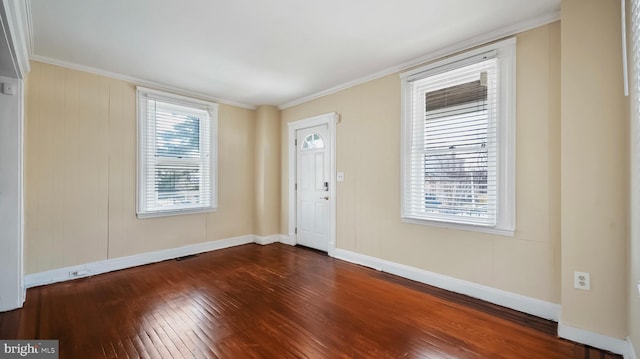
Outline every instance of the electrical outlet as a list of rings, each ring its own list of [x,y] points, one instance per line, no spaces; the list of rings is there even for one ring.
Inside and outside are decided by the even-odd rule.
[[[88,270],[79,270],[75,271],[69,272],[69,277],[80,277],[88,275],[91,272]]]
[[[578,271],[574,272],[574,288],[584,290],[590,290],[590,274],[586,272],[576,272]]]
[[[8,95],[15,95],[17,91],[17,90],[15,85],[11,83],[2,83],[2,93]]]

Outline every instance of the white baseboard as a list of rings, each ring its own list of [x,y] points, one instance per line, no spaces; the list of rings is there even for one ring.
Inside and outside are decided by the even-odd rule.
[[[335,258],[361,265],[409,279],[458,293],[463,294],[512,309],[558,322],[560,317],[561,306],[560,305],[470,282],[409,266],[341,249],[335,249]],[[611,337],[558,323],[558,336],[576,342],[623,355],[625,359],[637,359],[630,337],[625,340]]]
[[[79,265],[62,268],[26,275],[24,279],[26,288],[81,278],[113,271],[147,264],[199,253],[222,249],[245,244],[254,243],[255,239],[253,235],[245,235],[231,238],[190,245],[181,247],[151,252],[119,258],[110,259]],[[72,272],[79,272],[79,275],[71,275]]]
[[[626,340],[627,347],[626,349],[626,353],[624,356],[625,359],[637,359],[637,358],[633,343],[630,337],[627,337]]]
[[[341,249],[335,249],[335,258],[340,259],[399,276],[454,292],[466,295],[509,308],[558,322],[560,313],[560,305],[478,284],[443,275],[425,270]]]
[[[334,257],[338,259],[344,260],[352,263],[364,266],[381,271],[383,271],[383,260],[378,258],[342,249],[336,248],[334,252]]]
[[[282,234],[280,234],[280,238],[279,242],[285,244],[292,246],[295,246],[296,244],[296,243],[293,236]]]
[[[627,337],[627,349],[625,353],[624,356],[625,359],[635,359],[639,358],[636,356],[636,351],[633,346],[633,342],[630,337]]]
[[[630,358],[628,352],[628,340],[620,339],[611,337],[597,333],[577,328],[562,323],[558,323],[558,336],[565,339],[584,344],[597,348],[607,350],[613,353],[624,355],[624,358]]]
[[[280,242],[280,234],[272,234],[274,235],[262,236],[254,235],[254,242],[261,245],[266,245],[274,243]]]
[[[337,248],[334,253],[336,258],[458,293],[466,295],[526,313],[558,322],[560,315],[560,305],[470,282],[409,266]],[[25,288],[71,280],[166,260],[188,255],[217,250],[252,243],[264,245],[278,242],[289,245],[295,245],[294,237],[281,234],[265,236],[247,235],[152,252],[125,257],[111,259],[30,274],[24,277]],[[558,323],[558,336],[570,340],[623,355],[625,359],[637,359],[630,338],[623,340]],[[72,272],[81,272],[78,276],[71,275]]]

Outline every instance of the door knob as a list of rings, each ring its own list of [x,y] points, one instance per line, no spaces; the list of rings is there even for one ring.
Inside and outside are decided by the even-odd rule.
[[[330,198],[327,196],[323,196],[325,197],[320,197],[320,199],[328,200]]]

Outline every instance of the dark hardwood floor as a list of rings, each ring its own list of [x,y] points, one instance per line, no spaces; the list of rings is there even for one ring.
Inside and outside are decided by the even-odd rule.
[[[276,244],[267,246],[247,245],[206,253],[179,261],[173,260],[77,280],[29,289],[24,308],[0,314],[0,339],[58,339],[60,343],[60,358],[402,358],[621,358],[615,355],[557,338],[555,323],[467,297],[334,259],[307,249]]]

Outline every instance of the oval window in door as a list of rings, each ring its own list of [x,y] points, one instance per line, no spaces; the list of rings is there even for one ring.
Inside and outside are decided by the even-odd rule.
[[[307,150],[320,149],[324,148],[324,142],[319,134],[315,133],[306,136],[302,144],[301,150]]]

